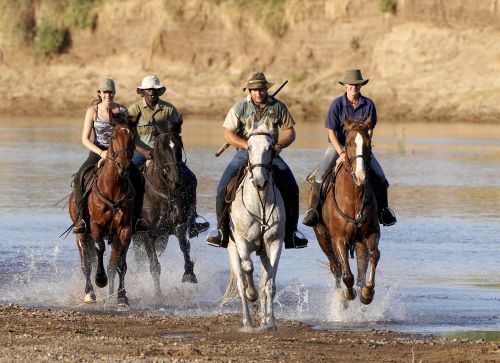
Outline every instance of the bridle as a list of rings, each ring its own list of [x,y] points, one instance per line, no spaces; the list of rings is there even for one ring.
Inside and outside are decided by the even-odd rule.
[[[366,168],[366,172],[368,173],[372,156],[371,145],[371,138],[367,132],[366,131],[366,136],[369,142],[369,146],[367,155],[360,154],[356,154],[353,158],[350,158],[346,150],[345,155],[345,160],[347,161],[346,168],[348,164],[348,169],[352,178],[355,179],[355,172],[353,169],[353,164],[358,158],[363,160]],[[351,129],[346,129],[346,139],[347,139],[348,134],[354,131],[362,131],[365,129],[353,128],[349,128]],[[349,146],[350,142],[345,145]]]
[[[165,162],[160,164],[156,162],[154,158],[153,159],[154,164],[156,169],[164,174],[168,173],[167,172],[167,167],[178,166],[176,165],[184,164],[187,162],[187,158],[184,147],[181,147],[182,153],[184,157],[184,160],[182,160],[171,162]],[[179,138],[181,138],[179,132],[164,132],[166,133],[161,133],[161,135],[170,136],[175,136]]]
[[[250,172],[251,175],[253,176],[252,172],[254,168],[255,168],[259,167],[267,169],[270,173],[272,170],[272,164],[274,159],[276,155],[276,153],[274,149],[275,141],[274,143],[274,138],[272,134],[267,132],[254,132],[249,135],[248,138],[249,139],[253,136],[266,136],[270,138],[272,142],[271,141],[272,152],[272,156],[269,162],[265,164],[263,163],[252,164],[249,158],[248,161],[248,168]]]

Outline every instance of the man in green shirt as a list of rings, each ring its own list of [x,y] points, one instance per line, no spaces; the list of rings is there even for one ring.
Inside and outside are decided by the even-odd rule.
[[[129,107],[128,111],[130,116],[138,116],[135,142],[136,146],[136,150],[131,161],[140,168],[152,155],[152,151],[155,147],[156,137],[153,123],[159,126],[160,129],[166,130],[172,128],[180,130],[182,119],[174,105],[161,99],[160,96],[164,94],[166,90],[166,86],[162,85],[159,79],[155,75],[145,76],[141,84],[136,90],[143,98]],[[209,228],[209,223],[205,222],[199,223],[195,221],[197,214],[194,208],[194,215],[192,219],[192,224],[189,228],[189,234],[191,238],[205,231]],[[179,168],[189,181],[189,185],[196,191],[197,181],[196,177],[193,172],[189,169],[185,163],[180,163]]]
[[[237,152],[224,171],[217,188],[216,207],[218,226],[216,233],[211,232],[207,238],[207,243],[214,246],[226,246],[229,229],[229,219],[224,196],[227,185],[240,168],[248,160],[247,147],[248,136],[243,125],[249,120],[257,122],[269,119],[274,127],[276,138],[275,150],[277,154],[273,161],[273,169],[276,177],[275,182],[283,197],[286,213],[285,240],[285,248],[303,248],[307,246],[307,239],[297,234],[297,225],[299,214],[299,189],[295,179],[289,167],[280,156],[282,150],[292,144],[295,139],[294,121],[285,104],[268,94],[268,90],[274,83],[268,83],[263,72],[257,72],[251,76],[244,90],[248,89],[248,94],[246,98],[235,103],[229,111],[223,125],[225,142],[237,148]]]

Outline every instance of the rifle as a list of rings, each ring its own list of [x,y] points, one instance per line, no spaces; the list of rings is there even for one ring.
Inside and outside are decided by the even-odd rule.
[[[225,143],[215,154],[216,157],[219,157],[230,145],[229,143]],[[280,86],[270,97],[275,97],[288,82],[288,80],[285,80]]]

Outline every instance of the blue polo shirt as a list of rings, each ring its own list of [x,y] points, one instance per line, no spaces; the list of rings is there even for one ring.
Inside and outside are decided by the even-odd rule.
[[[346,93],[334,99],[330,105],[326,118],[325,127],[334,131],[338,139],[339,143],[345,147],[344,118],[346,114],[349,119],[359,121],[364,121],[371,113],[372,122],[371,129],[374,129],[377,121],[377,115],[375,106],[372,100],[360,94],[358,106],[354,109],[350,106],[349,106]]]

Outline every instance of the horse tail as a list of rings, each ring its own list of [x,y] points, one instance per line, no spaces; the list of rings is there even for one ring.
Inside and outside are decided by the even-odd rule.
[[[231,268],[229,283],[228,281],[228,284],[225,293],[223,297],[220,305],[222,306],[232,299],[237,296],[237,281],[236,276]]]

